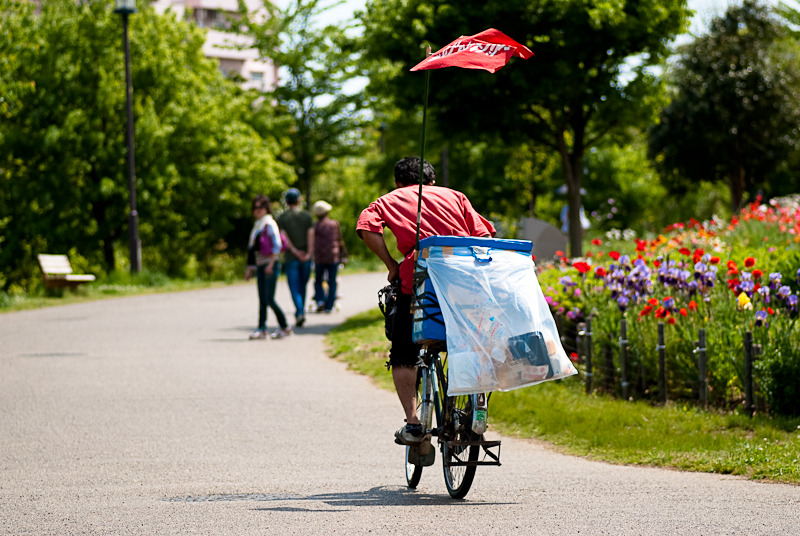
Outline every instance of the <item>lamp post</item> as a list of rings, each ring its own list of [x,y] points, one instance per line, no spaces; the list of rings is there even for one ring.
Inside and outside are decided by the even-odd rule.
[[[136,5],[136,0],[115,0],[115,7],[114,12],[121,15],[123,24],[123,37],[125,60],[126,86],[127,130],[127,150],[130,210],[129,215],[129,236],[130,268],[131,274],[141,271],[141,246],[138,231],[138,214],[136,208],[135,172],[134,149],[134,123],[132,103],[132,87],[130,61],[130,49],[128,35],[128,16],[137,12]]]

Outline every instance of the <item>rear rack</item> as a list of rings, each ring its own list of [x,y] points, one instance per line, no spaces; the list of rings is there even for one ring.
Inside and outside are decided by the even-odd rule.
[[[501,466],[500,459],[499,461],[501,441],[445,441],[443,444],[443,462],[446,467],[453,466],[469,466],[490,465]],[[481,446],[484,452],[492,460],[460,461],[451,461],[447,455],[447,450],[454,447],[466,447],[468,446]],[[496,448],[496,452],[489,450]]]

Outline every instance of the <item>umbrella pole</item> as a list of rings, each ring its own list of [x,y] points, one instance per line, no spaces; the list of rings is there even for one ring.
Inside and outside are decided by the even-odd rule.
[[[418,206],[416,224],[416,250],[419,251],[422,200],[424,171],[424,161],[426,130],[426,125],[428,102],[430,79],[430,70],[425,70],[425,85],[422,128],[421,151],[419,165],[419,173],[418,171],[419,181]],[[431,49],[428,45],[426,52],[426,57],[431,55]]]

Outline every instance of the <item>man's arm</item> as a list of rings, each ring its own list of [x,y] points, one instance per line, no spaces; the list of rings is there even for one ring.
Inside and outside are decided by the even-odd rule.
[[[307,234],[307,251],[305,255],[303,260],[306,261],[310,260],[313,256],[315,248],[314,249],[315,233],[315,229],[313,226],[308,229]]]
[[[399,265],[396,260],[392,257],[386,245],[382,234],[364,230],[360,230],[359,235],[368,247],[386,266],[389,271],[387,278],[390,282],[396,279],[399,274]]]

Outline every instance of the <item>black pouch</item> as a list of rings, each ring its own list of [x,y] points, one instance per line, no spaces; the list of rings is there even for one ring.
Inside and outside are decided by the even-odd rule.
[[[385,334],[388,340],[392,340],[393,327],[394,321],[397,311],[397,297],[400,290],[400,280],[395,280],[390,284],[383,288],[378,293],[378,305],[385,318]]]
[[[515,336],[509,338],[509,349],[514,359],[518,359],[527,360],[530,365],[539,366],[548,365],[548,377],[553,376],[552,366],[546,344],[541,332],[530,332],[523,335]]]

